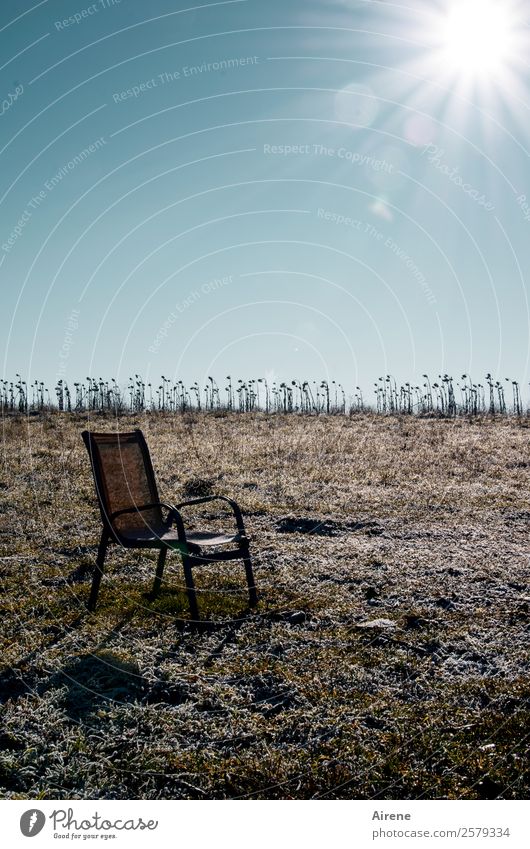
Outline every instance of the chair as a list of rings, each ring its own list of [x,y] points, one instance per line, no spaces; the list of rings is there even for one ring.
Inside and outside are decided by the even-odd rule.
[[[156,597],[160,591],[167,550],[178,551],[182,558],[186,588],[192,619],[199,620],[199,614],[192,572],[193,567],[212,562],[239,559],[243,560],[248,585],[250,606],[255,606],[257,600],[248,541],[240,508],[235,501],[223,496],[215,495],[197,498],[174,505],[160,502],[148,447],[142,432],[138,429],[127,433],[98,433],[83,431],[82,437],[90,457],[103,526],[88,606],[91,611],[95,609],[103,572],[107,546],[114,542],[125,548],[152,548],[160,550],[151,596]],[[198,532],[186,532],[180,509],[188,506],[204,504],[213,501],[223,501],[231,507],[234,515],[237,532],[233,534]]]

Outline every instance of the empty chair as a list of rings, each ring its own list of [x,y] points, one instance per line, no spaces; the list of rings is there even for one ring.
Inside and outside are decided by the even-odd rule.
[[[243,561],[248,585],[250,606],[254,606],[257,601],[248,541],[240,508],[233,500],[216,495],[192,499],[176,505],[160,502],[153,469],[146,441],[140,429],[125,433],[95,433],[84,430],[82,437],[89,452],[103,526],[88,606],[91,611],[95,609],[102,576],[107,546],[114,542],[125,548],[154,548],[160,550],[151,596],[156,597],[160,590],[167,551],[172,550],[179,552],[182,558],[186,588],[192,619],[199,620],[197,600],[192,571],[194,566],[212,562],[239,559]],[[224,502],[233,510],[236,528],[233,534],[186,531],[180,510],[185,507],[202,504],[218,500]]]

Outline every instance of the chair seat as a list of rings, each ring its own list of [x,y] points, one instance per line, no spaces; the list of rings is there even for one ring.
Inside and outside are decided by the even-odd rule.
[[[165,543],[170,547],[178,547],[179,541],[177,529],[172,528],[168,529],[164,527],[156,528],[145,526],[141,528],[127,530],[119,535],[126,545],[137,544],[147,547],[161,547],[161,543]],[[231,544],[239,544],[241,537],[239,533],[233,534],[227,534],[216,532],[197,532],[191,531],[185,535],[189,549],[196,552],[203,547],[216,547]]]
[[[191,532],[186,535],[189,543],[193,545],[204,546],[220,546],[228,544],[239,543],[241,539],[240,534],[226,534],[214,532]]]

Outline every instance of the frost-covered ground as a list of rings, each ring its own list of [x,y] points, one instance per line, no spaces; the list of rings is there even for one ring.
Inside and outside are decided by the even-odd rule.
[[[179,558],[170,555],[163,594],[154,602],[144,597],[152,582],[155,555],[112,549],[97,611],[89,615],[86,603],[100,526],[87,456],[79,435],[88,419],[56,415],[4,421],[0,478],[1,662],[0,794],[12,798],[420,798],[528,798],[530,785],[530,421],[451,421],[359,416],[354,418],[232,415],[148,416],[120,420],[122,431],[140,425],[148,439],[163,498],[177,502],[188,491],[214,491],[237,498],[244,510],[252,541],[260,603],[253,612],[247,611],[242,564],[217,565],[196,573],[201,611],[210,624],[199,632],[190,627]],[[95,429],[115,428],[115,421],[99,418],[89,423]],[[216,522],[210,513],[200,526]]]

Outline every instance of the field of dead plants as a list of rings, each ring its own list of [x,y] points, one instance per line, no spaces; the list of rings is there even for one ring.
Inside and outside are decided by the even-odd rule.
[[[522,799],[530,796],[530,421],[523,416],[444,419],[366,414],[334,416],[197,411],[113,416],[56,412],[3,417],[0,477],[0,603],[1,607],[0,704],[0,794],[5,798],[341,798]],[[243,570],[238,562],[207,567],[195,574],[205,627],[191,628],[179,558],[169,555],[162,595],[154,602],[148,599],[157,554],[111,548],[97,610],[89,614],[86,605],[100,528],[89,461],[79,434],[87,425],[96,430],[141,427],[147,438],[163,499],[175,502],[189,496],[216,492],[234,497],[243,509],[252,544],[260,605],[248,611]],[[212,514],[195,515],[201,528],[218,521]]]

